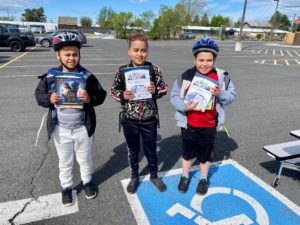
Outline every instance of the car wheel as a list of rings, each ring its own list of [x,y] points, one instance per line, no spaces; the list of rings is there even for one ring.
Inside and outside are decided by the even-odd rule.
[[[42,40],[41,45],[44,47],[50,47],[50,43],[51,45],[50,41],[45,39],[46,40]]]
[[[13,41],[10,43],[10,47],[13,52],[19,52],[23,50],[24,50],[22,43],[19,41]]]

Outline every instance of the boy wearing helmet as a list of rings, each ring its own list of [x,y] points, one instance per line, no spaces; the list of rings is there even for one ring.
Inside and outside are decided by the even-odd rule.
[[[75,153],[77,161],[80,166],[80,173],[87,199],[95,198],[97,194],[97,189],[92,182],[92,140],[96,125],[96,117],[94,107],[103,103],[106,96],[106,92],[102,87],[96,77],[80,65],[80,53],[81,43],[77,35],[72,33],[65,33],[53,37],[53,46],[57,59],[62,64],[58,67],[49,69],[47,73],[38,77],[41,79],[35,91],[35,96],[39,105],[49,109],[47,121],[47,128],[49,139],[52,134],[59,159],[59,177],[62,189],[62,202],[64,206],[69,206],[73,204],[72,193],[72,186],[73,182],[72,178],[73,158]],[[55,71],[67,72],[75,72],[84,79],[85,85],[85,90],[81,90],[76,96],[83,101],[83,109],[71,108],[57,108],[56,105],[61,98],[55,91]]]
[[[192,68],[184,72],[174,83],[171,93],[171,102],[174,106],[176,110],[175,117],[178,125],[181,129],[182,147],[182,166],[183,174],[178,185],[178,191],[183,193],[187,192],[190,181],[189,176],[189,170],[193,163],[192,159],[197,158],[201,172],[201,176],[197,186],[196,193],[200,195],[205,195],[208,190],[209,183],[207,178],[210,165],[211,157],[214,146],[215,135],[217,130],[221,130],[223,128],[224,120],[224,113],[223,106],[232,103],[236,96],[233,83],[231,81],[225,86],[226,73],[213,67],[219,52],[219,46],[212,40],[203,38],[194,44],[193,48],[194,62],[195,66]],[[213,107],[204,111],[200,111],[195,104],[189,102],[185,105],[184,100],[185,96],[196,73],[199,73],[215,81],[219,84],[209,90],[213,96],[212,101]]]
[[[164,192],[167,188],[165,184],[159,179],[157,174],[158,170],[157,153],[156,154],[157,142],[158,110],[156,102],[156,99],[160,98],[167,93],[167,86],[162,77],[160,68],[150,62],[146,61],[148,54],[148,43],[146,35],[137,33],[129,37],[128,42],[128,54],[131,60],[131,62],[127,65],[121,66],[118,70],[111,88],[111,96],[117,101],[121,103],[121,111],[120,115],[124,133],[127,144],[129,165],[131,170],[131,180],[127,187],[127,192],[131,194],[135,193],[139,185],[139,168],[138,161],[140,149],[140,136],[142,137],[144,153],[147,159],[150,172],[150,180],[156,187],[159,191]],[[141,66],[148,66],[150,78],[151,83],[146,90],[152,94],[152,98],[132,101],[134,95],[133,91],[126,88],[124,69],[130,67],[138,67]]]

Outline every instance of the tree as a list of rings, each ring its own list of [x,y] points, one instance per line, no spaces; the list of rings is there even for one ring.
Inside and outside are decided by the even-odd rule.
[[[5,21],[15,21],[15,17],[11,16],[0,16],[0,20]]]
[[[25,9],[23,14],[22,15],[22,21],[37,22],[46,22],[46,16],[44,15],[44,11],[43,7],[39,7],[41,8],[33,8],[31,9],[27,8]]]
[[[173,9],[170,7],[163,5],[161,5],[160,10],[160,16],[158,22],[159,22],[159,26],[158,26],[161,30],[158,31],[160,35],[160,37],[165,38],[169,38],[175,23],[173,16]]]
[[[121,38],[126,38],[127,36],[128,28],[131,23],[133,14],[130,12],[127,13],[123,12],[118,13],[120,14],[115,14],[112,19],[113,26],[117,33],[117,36]]]
[[[149,29],[151,26],[151,22],[155,16],[153,12],[150,10],[148,10],[141,14],[141,19],[144,23],[144,27]]]
[[[154,40],[157,39],[163,38],[162,37],[162,28],[161,17],[160,17],[156,19],[155,19],[153,23],[153,26],[149,33],[149,37]]]
[[[206,0],[181,0],[180,3],[184,5],[187,13],[188,14],[190,15],[191,20],[194,20],[195,16],[199,14],[205,5],[206,4]]]
[[[112,29],[114,28],[113,23],[113,16],[116,14],[114,10],[110,7],[105,7],[101,8],[99,15],[97,19],[97,23],[100,27],[108,29]]]
[[[291,28],[291,23],[288,18],[285,14],[281,14],[278,10],[277,12],[273,14],[273,15],[269,21],[271,23],[272,27],[278,29],[289,30],[290,26]]]
[[[145,23],[141,18],[137,18],[133,21],[132,26],[136,27],[143,28],[145,27]]]
[[[86,27],[91,27],[92,25],[92,19],[88,17],[82,17],[81,16],[80,21],[81,26]]]
[[[198,15],[196,15],[194,19],[192,24],[195,26],[199,26],[200,24],[200,20]]]
[[[210,26],[215,27],[217,27],[226,26],[230,24],[230,18],[228,17],[224,17],[220,15],[216,16],[213,16],[210,23]]]
[[[186,14],[187,16],[186,10],[184,5],[180,3],[179,3],[177,4],[176,4],[174,9],[173,12],[172,19],[173,17],[173,25],[172,30],[173,36],[174,38],[181,33],[181,27],[185,25],[186,25]]]
[[[187,13],[186,16],[186,25],[192,25],[193,23],[192,19],[191,18],[190,14]]]
[[[239,20],[235,22],[234,25],[235,28],[240,28],[241,24],[241,20]]]
[[[210,25],[207,13],[205,13],[202,17],[200,21],[200,25],[203,26],[208,26],[206,27],[210,26]]]

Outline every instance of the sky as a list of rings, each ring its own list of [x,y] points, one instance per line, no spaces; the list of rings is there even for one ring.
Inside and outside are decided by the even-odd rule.
[[[145,11],[152,10],[158,17],[161,4],[172,7],[174,7],[180,0],[0,0],[0,16],[13,16],[17,19],[19,19],[26,8],[34,8],[43,7],[48,21],[58,22],[57,21],[58,16],[77,16],[78,18],[85,16],[90,17],[94,22],[99,14],[101,8],[105,6],[110,7],[118,13],[121,12],[132,12],[137,17]],[[206,5],[203,11],[208,13],[209,19],[214,15],[219,15],[231,18],[235,23],[242,15],[244,3],[245,0],[206,0]],[[245,21],[260,22],[267,22],[275,12],[277,2],[273,0],[248,0],[247,3]],[[278,11],[288,16],[291,21],[294,16],[300,17],[300,0],[279,0]]]

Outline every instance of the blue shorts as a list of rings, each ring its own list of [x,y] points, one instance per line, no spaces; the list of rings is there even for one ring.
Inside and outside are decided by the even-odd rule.
[[[202,163],[206,163],[207,161],[211,161],[211,153],[214,147],[214,144],[216,132],[216,127],[210,128],[198,128],[192,127],[188,125],[187,129],[183,128],[181,128],[182,147],[182,155],[183,159],[188,160],[194,159],[195,157],[199,160],[198,161]]]

